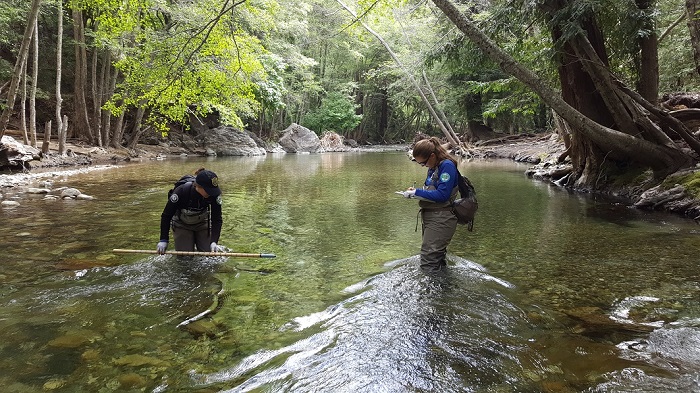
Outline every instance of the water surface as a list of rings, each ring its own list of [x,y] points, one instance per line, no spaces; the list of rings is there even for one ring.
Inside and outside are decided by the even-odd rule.
[[[415,231],[417,204],[392,193],[422,180],[425,171],[400,152],[279,155],[253,158],[173,159],[53,178],[53,187],[72,186],[97,198],[92,201],[44,201],[41,196],[24,196],[20,207],[0,209],[0,280],[0,383],[10,392],[94,392],[148,391],[165,392],[263,391],[316,392],[451,392],[700,391],[699,227],[691,221],[665,214],[639,211],[609,201],[572,193],[524,177],[525,166],[508,162],[463,162],[459,167],[476,185],[480,204],[474,233],[460,226],[451,245],[449,274],[437,277],[425,276],[417,266],[421,235]],[[199,258],[112,254],[114,248],[154,249],[158,239],[159,217],[173,181],[203,165],[219,174],[224,194],[224,225],[221,243],[236,252],[275,253],[276,259]],[[209,308],[215,312],[185,327],[178,325]]]

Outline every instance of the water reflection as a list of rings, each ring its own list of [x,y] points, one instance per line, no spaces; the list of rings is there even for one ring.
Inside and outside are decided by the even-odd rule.
[[[26,195],[14,209],[0,209],[0,237],[4,263],[0,264],[0,384],[11,392],[140,391],[426,391],[563,392],[586,391],[640,391],[697,390],[699,356],[695,352],[700,317],[697,225],[673,216],[637,211],[526,179],[523,165],[501,162],[464,162],[459,167],[478,188],[480,206],[474,233],[459,228],[450,246],[450,274],[437,280],[424,276],[416,266],[421,234],[414,232],[417,205],[392,193],[423,178],[425,171],[398,152],[168,160],[53,179],[55,187],[72,186],[97,198],[91,201],[46,201]],[[239,252],[272,252],[279,257],[270,260],[200,259],[185,260],[112,254],[111,248],[154,248],[157,241],[159,217],[173,181],[203,165],[223,178],[225,220],[221,243]],[[179,327],[183,321],[213,309],[201,320]]]

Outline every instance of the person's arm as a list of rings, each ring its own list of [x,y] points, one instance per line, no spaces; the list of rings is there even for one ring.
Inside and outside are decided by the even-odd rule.
[[[210,241],[213,243],[218,243],[220,237],[222,226],[223,221],[222,216],[222,204],[221,206],[222,197],[218,196],[211,204],[211,234]]]
[[[171,220],[178,208],[178,202],[183,198],[178,192],[183,187],[178,187],[173,193],[170,197],[161,215],[160,232],[160,241],[168,242],[169,238],[170,224]]]
[[[453,189],[457,183],[457,168],[451,161],[445,160],[438,169],[439,174],[435,190],[428,190],[418,189],[415,194],[417,197],[421,197],[439,203],[445,202],[449,200]]]

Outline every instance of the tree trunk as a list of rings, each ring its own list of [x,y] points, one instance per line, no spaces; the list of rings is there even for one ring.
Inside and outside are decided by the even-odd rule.
[[[32,42],[33,42],[32,76],[32,84],[30,94],[30,110],[29,125],[31,146],[37,147],[36,117],[36,99],[38,76],[39,54],[39,47],[38,43],[39,39],[38,32],[38,18],[34,18],[34,30]]]
[[[51,129],[52,129],[51,120],[49,120],[45,125],[44,136],[41,150],[43,154],[48,154],[49,152],[50,143]]]
[[[700,75],[700,0],[686,0],[687,22],[689,30],[695,65],[696,72]]]
[[[149,127],[141,128],[142,120],[145,113],[145,102],[140,102],[137,111],[135,118],[135,122],[130,140],[128,144],[128,148],[131,149],[135,148],[141,136]]]
[[[23,138],[23,143],[28,146],[29,140],[27,128],[26,110],[27,92],[27,70],[28,62],[26,62],[22,68],[22,87],[20,105],[20,130],[22,134]]]
[[[92,144],[94,140],[89,121],[88,108],[86,101],[87,77],[87,59],[83,17],[81,10],[75,8],[72,10],[75,57],[74,100],[74,123],[75,135],[81,138],[87,138]]]
[[[114,93],[118,76],[118,70],[112,68],[110,63],[108,66],[106,78],[109,84],[107,87],[106,97],[113,97]],[[102,110],[103,124],[103,129],[105,134],[105,138],[108,138],[111,128],[111,123],[112,115],[109,110]],[[115,143],[119,143],[118,139]]]
[[[66,143],[68,131],[68,116],[63,114],[62,123],[61,122],[62,127],[58,133],[59,146],[58,151],[59,155],[65,156],[67,151]]]
[[[659,178],[678,169],[689,162],[689,157],[678,149],[644,140],[610,127],[609,111],[597,114],[591,112],[592,119],[571,105],[534,73],[516,61],[482,32],[448,0],[432,0],[459,29],[469,39],[506,72],[518,79],[540,96],[542,100],[554,110],[571,126],[574,133],[578,133],[580,146],[577,150],[579,154],[594,150],[588,144],[594,145],[605,154],[602,158],[594,157],[595,162],[601,162],[609,153],[632,160],[653,169]],[[574,75],[562,75],[575,85]],[[590,94],[590,90],[580,91],[579,96]],[[589,183],[595,180],[590,177],[584,180]],[[590,105],[590,102],[582,101],[581,105]],[[583,167],[578,173],[584,174]]]
[[[93,105],[92,112],[92,123],[94,126],[94,137],[100,147],[104,146],[100,118],[100,113],[101,101],[98,97],[97,92],[98,81],[97,80],[97,74],[98,54],[99,52],[97,48],[93,48],[91,70],[91,92]]]
[[[113,141],[113,145],[116,149],[121,147],[121,140],[123,135],[124,129],[124,120],[126,112],[125,110],[120,113],[117,119],[113,135],[114,135]]]
[[[41,0],[32,0],[31,7],[27,20],[27,22],[19,53],[14,67],[7,98],[6,107],[0,116],[0,140],[4,135],[14,107],[22,67],[25,63],[28,55],[31,38],[34,32],[35,20],[37,18],[39,10],[41,4]]]
[[[63,27],[63,13],[62,0],[57,1],[58,8],[57,27],[57,51],[56,74],[56,111],[57,133],[59,141],[59,154],[64,154],[65,150],[63,139],[61,137],[61,133],[63,130],[62,116],[61,112],[62,108],[61,82],[62,74],[62,49]]]
[[[658,98],[659,71],[658,56],[658,38],[653,20],[649,14],[653,11],[655,0],[635,0],[636,4],[639,9],[647,15],[642,29],[648,33],[642,35],[638,38],[641,55],[639,74],[639,80],[637,88],[638,92],[648,101],[653,104],[658,104]]]

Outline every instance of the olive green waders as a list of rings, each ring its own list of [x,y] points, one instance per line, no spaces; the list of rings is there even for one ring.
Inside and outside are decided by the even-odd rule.
[[[446,266],[446,258],[447,248],[456,230],[457,224],[457,218],[449,209],[439,209],[421,208],[422,228],[422,242],[420,258],[420,266],[423,271],[432,273],[442,271]]]
[[[451,204],[455,200],[458,193],[458,188],[456,184],[452,190],[450,198],[447,202],[435,203],[424,200],[419,201],[420,212],[422,221],[422,240],[420,264],[422,270],[426,272],[438,272],[446,268],[446,256],[447,248],[456,230],[458,220],[451,210]],[[423,188],[427,190],[434,190],[439,178],[439,174],[437,170],[431,175],[431,184]]]

